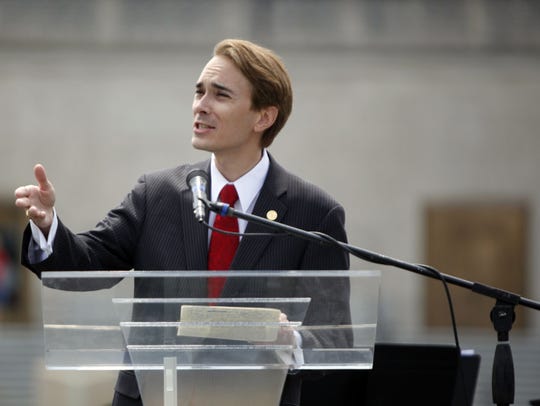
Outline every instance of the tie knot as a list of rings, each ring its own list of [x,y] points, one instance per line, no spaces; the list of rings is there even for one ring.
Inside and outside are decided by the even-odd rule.
[[[222,189],[219,195],[219,200],[224,203],[226,203],[231,206],[233,206],[236,202],[238,200],[238,196],[237,191],[234,185],[235,184],[226,184]]]

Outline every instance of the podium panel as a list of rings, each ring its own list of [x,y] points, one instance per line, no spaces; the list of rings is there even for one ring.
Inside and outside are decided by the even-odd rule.
[[[50,369],[89,370],[135,370],[144,405],[212,404],[212,395],[227,387],[230,394],[240,393],[244,400],[249,387],[260,405],[276,405],[288,370],[372,369],[377,316],[380,276],[378,271],[120,271],[80,271],[76,272],[46,272],[42,274],[42,292],[46,366]],[[220,298],[207,298],[208,279],[225,278],[225,285]],[[264,393],[269,394],[267,402],[262,401]],[[230,405],[238,401],[232,396]],[[220,395],[220,404],[227,404]]]

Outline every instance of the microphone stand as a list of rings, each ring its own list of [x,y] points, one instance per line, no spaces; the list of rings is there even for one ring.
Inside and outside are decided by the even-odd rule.
[[[540,311],[540,302],[521,297],[514,293],[483,284],[440,273],[426,266],[403,261],[344,243],[322,233],[307,231],[257,216],[238,211],[226,204],[201,199],[207,208],[223,216],[230,216],[239,218],[313,242],[331,246],[337,246],[361,259],[374,263],[391,266],[406,270],[428,277],[441,280],[470,290],[475,293],[494,298],[496,302],[490,313],[490,319],[497,333],[498,342],[495,351],[492,372],[492,400],[498,406],[507,406],[514,403],[515,382],[513,361],[511,349],[509,342],[509,333],[515,318],[514,307],[520,305]]]

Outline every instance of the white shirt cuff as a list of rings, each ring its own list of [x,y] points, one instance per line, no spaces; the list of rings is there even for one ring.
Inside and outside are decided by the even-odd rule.
[[[48,258],[53,252],[53,245],[58,226],[58,221],[56,211],[53,207],[53,220],[47,239],[37,225],[30,219],[30,224],[32,235],[28,249],[28,259],[31,264],[41,262]]]
[[[302,346],[302,341],[303,343],[302,337],[299,332],[295,330],[296,331],[293,331],[296,343],[296,347],[293,351],[293,355],[295,363],[295,367],[297,368],[303,365],[304,364],[304,360]]]

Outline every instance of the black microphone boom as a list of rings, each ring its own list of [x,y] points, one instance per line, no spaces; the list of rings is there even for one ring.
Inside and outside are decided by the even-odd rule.
[[[207,187],[209,178],[206,172],[202,170],[197,169],[191,171],[187,176],[186,181],[192,192],[193,202],[193,208],[194,214],[198,222],[203,222],[205,219],[205,207],[204,203],[207,199]]]
[[[275,230],[279,230],[291,235],[321,244],[340,247],[355,256],[369,262],[396,267],[416,273],[428,277],[436,279],[443,279],[451,284],[465,288],[482,295],[501,300],[508,303],[519,304],[533,309],[540,310],[540,302],[534,301],[517,295],[511,292],[463,279],[439,272],[428,266],[417,264],[407,262],[381,254],[354,246],[347,243],[336,240],[329,236],[318,232],[307,231],[281,223],[269,220],[261,217],[236,210],[225,203],[208,201],[207,199],[203,199],[205,207],[223,216],[232,216],[259,224]]]

